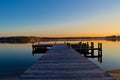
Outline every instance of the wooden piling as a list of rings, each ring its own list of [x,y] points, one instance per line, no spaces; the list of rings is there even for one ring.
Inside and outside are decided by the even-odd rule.
[[[91,49],[94,49],[94,42],[91,42]]]
[[[98,49],[101,50],[102,48],[102,43],[98,43]]]

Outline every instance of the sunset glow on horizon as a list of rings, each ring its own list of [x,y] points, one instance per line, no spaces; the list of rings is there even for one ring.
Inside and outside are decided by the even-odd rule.
[[[7,36],[30,36],[49,37],[83,37],[90,36],[94,37],[103,36],[116,35],[120,35],[120,8],[120,0],[0,0],[0,37]]]

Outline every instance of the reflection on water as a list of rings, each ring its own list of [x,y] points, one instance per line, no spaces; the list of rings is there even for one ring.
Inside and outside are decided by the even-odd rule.
[[[96,60],[89,59],[91,60],[97,64],[99,66],[105,70],[109,70],[113,69],[120,68],[120,45],[119,47],[120,43],[120,42],[111,42],[103,41],[103,63],[101,64],[97,63]]]
[[[32,53],[32,49],[31,45],[33,44],[0,44],[0,80],[2,79],[2,80],[6,79],[7,80],[11,80],[7,78],[12,78],[12,79],[16,77],[22,73],[31,65],[44,54],[38,54],[33,56],[31,55]],[[100,67],[105,70],[109,70],[113,69],[120,68],[120,42],[115,42],[100,40],[101,41],[97,40],[94,41],[81,41],[84,42],[93,42],[95,43],[95,47],[97,47],[97,43],[100,42],[103,44],[102,53],[102,58],[98,57],[96,58],[95,56],[98,55],[98,51],[94,51],[94,56],[94,58],[92,54],[92,56],[93,57],[88,59],[92,61]],[[45,44],[50,43],[48,44],[53,44],[56,42],[54,41],[50,42],[40,42],[40,44]],[[80,41],[81,40],[72,41],[72,40],[68,42],[72,43],[79,43]],[[65,41],[56,41],[57,44],[64,43]],[[101,63],[97,62],[99,61],[103,63]],[[91,54],[88,55],[91,56]],[[87,55],[86,57],[88,57]],[[69,41],[66,41],[67,42]]]
[[[41,55],[37,55],[33,57],[32,55],[31,57],[31,51],[32,53],[31,49],[31,45],[29,44],[0,44],[0,80],[2,79],[3,80],[5,77],[5,79],[7,78],[13,78],[21,74],[25,70],[33,63],[39,58],[40,58]],[[8,80],[10,79],[6,79]]]

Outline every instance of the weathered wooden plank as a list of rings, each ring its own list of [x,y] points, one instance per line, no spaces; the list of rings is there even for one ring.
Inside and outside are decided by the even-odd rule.
[[[36,63],[35,63],[30,67],[21,75],[20,76],[18,79],[19,80],[116,80],[110,76],[104,71],[86,58],[84,57],[73,49],[72,48],[68,48],[67,45],[64,45],[60,44],[58,45],[53,45],[51,49],[46,52],[44,56],[36,61]]]

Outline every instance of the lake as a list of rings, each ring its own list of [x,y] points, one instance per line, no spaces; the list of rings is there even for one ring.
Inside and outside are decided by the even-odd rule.
[[[0,80],[2,79],[3,80],[16,80],[16,76],[17,77],[27,69],[31,65],[38,59],[44,55],[45,54],[35,54],[33,57],[32,52],[32,44],[29,43],[23,44],[24,43],[20,44],[16,43],[18,44],[13,43],[15,44],[3,43],[5,44],[1,43],[0,44]],[[100,42],[103,44],[103,49],[102,53],[103,55],[102,59],[102,63],[99,63],[97,58],[89,58],[89,60],[90,60],[100,67],[104,70],[106,71],[114,69],[116,69],[120,68],[120,42],[118,41],[114,41],[98,40],[90,40],[86,41],[82,41],[83,42],[93,42],[95,43],[95,47],[97,47],[97,43]],[[41,44],[51,44],[55,43],[56,42],[55,41],[50,41],[48,42],[41,42]],[[76,41],[71,40],[67,42],[73,43],[77,43],[80,42],[82,40],[74,40]],[[64,43],[64,41],[56,41],[57,42],[56,43],[60,44],[58,43]]]

